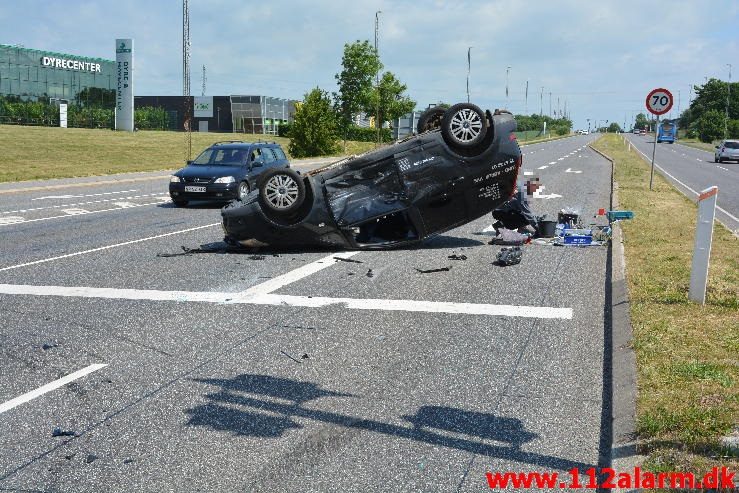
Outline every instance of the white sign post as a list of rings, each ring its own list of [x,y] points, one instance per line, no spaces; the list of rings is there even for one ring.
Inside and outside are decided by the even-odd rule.
[[[133,39],[116,39],[116,69],[117,83],[115,115],[115,126],[116,130],[134,131],[134,109],[133,86],[133,71],[134,67],[133,52]]]
[[[60,103],[59,108],[59,124],[61,128],[67,128],[67,104],[65,103]]]
[[[698,218],[695,237],[695,243],[692,261],[689,291],[689,299],[701,304],[705,304],[705,296],[709,266],[710,252],[711,251],[713,227],[718,190],[718,186],[714,186],[702,191],[698,198]]]
[[[646,99],[646,107],[649,112],[657,116],[656,124],[654,130],[654,142],[651,167],[650,176],[650,190],[652,190],[657,139],[659,123],[659,116],[669,112],[673,105],[673,96],[669,90],[662,88],[651,90]]]

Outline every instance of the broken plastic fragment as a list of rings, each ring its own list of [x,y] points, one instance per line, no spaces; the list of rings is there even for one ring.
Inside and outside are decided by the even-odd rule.
[[[449,267],[445,267],[434,269],[424,270],[416,268],[415,270],[420,273],[425,273],[423,274],[430,273],[443,272],[450,271],[452,267],[450,265]]]
[[[496,263],[500,266],[507,266],[514,265],[520,263],[522,256],[522,251],[520,247],[516,246],[514,247],[504,248],[497,254],[497,258]]]
[[[332,257],[338,262],[339,261],[343,262],[356,263],[364,263],[361,261],[349,258],[336,257]]]
[[[467,260],[467,256],[462,254],[463,255],[458,255],[454,254],[449,256],[448,255],[448,259],[455,260],[463,260],[461,261]]]
[[[52,432],[52,437],[68,436],[72,436],[73,437],[77,435],[74,431],[64,430],[60,427],[55,427]]]

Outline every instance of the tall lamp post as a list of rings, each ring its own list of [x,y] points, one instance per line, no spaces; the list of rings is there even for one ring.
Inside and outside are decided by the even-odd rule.
[[[377,145],[379,146],[381,139],[381,124],[379,120],[380,92],[379,67],[376,73],[376,87],[377,91],[376,108],[375,122],[377,137]],[[379,50],[378,46],[379,30],[379,15],[382,11],[377,11],[375,15],[375,35],[374,44],[376,54],[379,62]]]
[[[730,96],[731,72],[732,64],[726,64],[729,69],[727,89],[726,112],[725,124],[724,133],[724,139],[728,138],[728,126],[729,114]]]
[[[505,91],[506,97],[506,109],[508,109],[509,97],[509,72],[511,68],[511,66],[507,66],[506,73],[506,87]]]

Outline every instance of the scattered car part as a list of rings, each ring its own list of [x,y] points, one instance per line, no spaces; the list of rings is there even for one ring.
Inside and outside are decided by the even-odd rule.
[[[501,249],[498,253],[496,257],[498,265],[503,266],[509,266],[514,265],[520,263],[522,256],[522,252],[521,247],[515,246],[513,247],[505,247]]]

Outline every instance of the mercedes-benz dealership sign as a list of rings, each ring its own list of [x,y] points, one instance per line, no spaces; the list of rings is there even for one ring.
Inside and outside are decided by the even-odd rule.
[[[115,128],[118,130],[134,131],[134,109],[133,86],[133,71],[134,67],[133,52],[133,39],[116,39],[116,68],[117,82]]]

